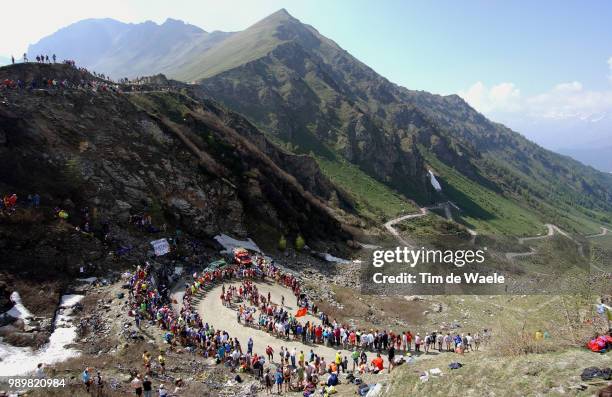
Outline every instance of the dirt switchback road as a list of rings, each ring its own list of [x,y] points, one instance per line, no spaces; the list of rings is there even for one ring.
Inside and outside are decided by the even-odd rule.
[[[208,291],[205,294],[197,304],[197,309],[204,321],[209,323],[217,330],[226,330],[231,337],[237,337],[245,350],[249,337],[253,337],[254,345],[254,353],[265,354],[265,349],[268,344],[274,349],[274,362],[278,364],[278,354],[282,346],[291,350],[294,346],[298,353],[302,350],[307,358],[310,348],[329,363],[333,360],[338,349],[321,345],[305,345],[298,341],[280,339],[264,331],[237,322],[236,311],[228,307],[222,305],[220,298],[223,286],[219,285]],[[261,294],[266,296],[269,291],[271,294],[272,302],[280,304],[281,296],[285,295],[285,309],[293,313],[297,310],[295,297],[290,290],[274,283],[255,282]],[[301,318],[303,323],[309,320],[318,325],[321,321],[309,314]],[[349,370],[351,367],[350,351],[341,349],[343,355],[349,359]],[[372,360],[376,355],[372,352],[367,351],[368,361]],[[226,288],[231,285],[239,286],[239,282],[226,283]],[[385,368],[388,364],[386,357],[382,355],[385,360]],[[256,320],[260,312],[255,313]]]

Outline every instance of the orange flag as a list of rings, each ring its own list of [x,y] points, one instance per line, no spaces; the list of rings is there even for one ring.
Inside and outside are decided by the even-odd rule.
[[[297,310],[295,317],[301,317],[306,315],[307,313],[307,308],[304,307]]]

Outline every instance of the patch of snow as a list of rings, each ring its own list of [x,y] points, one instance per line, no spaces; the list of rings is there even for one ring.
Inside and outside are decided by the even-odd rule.
[[[430,178],[431,185],[435,188],[434,189],[438,192],[442,190],[442,188],[440,184],[431,170],[428,171]]]
[[[85,296],[81,295],[70,294],[66,295],[63,295],[61,298],[59,307],[62,308],[68,308],[72,307],[79,302]]]
[[[96,281],[97,279],[97,277],[90,277],[88,278],[81,278],[77,279],[77,281],[84,282],[90,284]]]
[[[72,316],[68,314],[64,314],[64,309],[72,307],[82,299],[84,295],[64,295],[61,299],[60,307],[56,316],[53,333],[51,335],[47,344],[37,351],[29,347],[16,347],[0,341],[0,373],[4,376],[12,376],[23,375],[33,372],[38,363],[51,364],[63,361],[79,355],[79,351],[73,348],[66,348],[65,346],[73,342],[77,336],[76,331],[76,327],[72,321]]]
[[[238,240],[224,234],[221,234],[214,237],[217,242],[223,246],[226,251],[231,252],[236,248],[242,247],[250,251],[258,252],[259,253],[263,253],[253,240],[249,238],[246,240]]]
[[[23,304],[20,296],[18,292],[15,291],[11,293],[10,298],[14,305],[14,306],[4,314],[12,317],[21,319],[27,323],[27,319],[33,317],[31,313]]]
[[[336,257],[328,253],[323,254],[323,256],[324,259],[329,262],[339,263],[343,264],[350,263],[350,261],[348,260]]]
[[[359,242],[356,243],[362,247],[362,248],[369,249],[377,249],[381,248],[381,246],[372,244],[368,244]]]

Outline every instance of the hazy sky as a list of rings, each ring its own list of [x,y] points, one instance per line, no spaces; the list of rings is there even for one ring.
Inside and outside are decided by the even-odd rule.
[[[572,118],[596,123],[612,111],[612,1],[491,1],[412,1],[310,0],[288,1],[273,0],[217,1],[200,0],[186,1],[127,0],[87,1],[54,0],[43,5],[39,1],[19,0],[19,9],[24,10],[23,15],[4,19],[0,25],[0,56],[21,55],[28,45],[70,23],[86,18],[110,17],[126,22],[139,22],[150,20],[160,23],[169,17],[186,21],[207,30],[241,30],[278,9],[285,8],[295,17],[313,26],[381,74],[394,82],[412,89],[422,89],[441,94],[458,93],[479,110],[511,125],[525,121]]]

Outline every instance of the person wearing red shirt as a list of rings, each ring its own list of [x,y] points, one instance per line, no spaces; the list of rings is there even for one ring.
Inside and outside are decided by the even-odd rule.
[[[321,343],[321,340],[323,332],[322,328],[319,324],[315,330],[316,339],[317,343]]]
[[[374,372],[377,373],[383,370],[384,368],[384,363],[383,359],[380,354],[379,352],[376,357],[371,362],[374,367]]]

